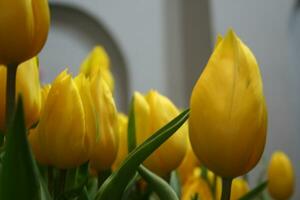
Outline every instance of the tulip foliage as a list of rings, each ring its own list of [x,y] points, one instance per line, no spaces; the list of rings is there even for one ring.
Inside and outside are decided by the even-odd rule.
[[[193,90],[189,108],[181,112],[169,98],[154,89],[145,94],[137,92],[133,94],[128,116],[118,111],[114,98],[114,80],[110,68],[110,59],[104,47],[96,46],[82,63],[78,74],[73,76],[66,70],[59,73],[52,83],[41,86],[39,78],[39,63],[36,55],[41,49],[46,39],[49,25],[49,12],[46,0],[12,2],[5,0],[0,2],[0,170],[0,200],[20,199],[31,200],[137,200],[141,199],[184,200],[207,200],[266,199],[269,192],[274,199],[286,199],[292,196],[295,181],[292,163],[284,152],[277,152],[272,156],[267,169],[262,162],[263,172],[256,187],[250,188],[246,173],[256,166],[262,155],[266,141],[267,125],[267,111],[259,67],[252,52],[231,29],[224,38],[219,36],[214,51]],[[19,26],[15,26],[15,20],[22,20]]]

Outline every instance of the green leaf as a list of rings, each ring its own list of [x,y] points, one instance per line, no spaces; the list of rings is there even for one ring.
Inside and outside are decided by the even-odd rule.
[[[160,198],[160,199],[175,200],[179,200],[176,193],[168,183],[160,177],[143,166],[141,165],[138,169],[139,174],[143,177],[143,178],[157,194]]]
[[[173,170],[170,175],[170,185],[173,189],[179,198],[181,195],[181,185],[179,175],[177,171],[175,170]]]
[[[268,184],[268,181],[265,181],[263,182],[258,185],[253,189],[246,194],[238,200],[248,200],[256,198],[258,196],[264,191]]]
[[[90,199],[95,199],[95,196],[97,192],[98,188],[98,182],[96,177],[90,177],[89,179],[86,188],[87,186],[87,189],[89,196]]]
[[[24,113],[23,108],[22,99],[19,97],[16,109],[15,115],[9,127],[6,139],[6,151],[3,160],[3,164],[0,176],[0,199],[3,200],[19,199],[26,200],[46,200],[51,199],[50,196],[40,175],[36,164],[33,158],[30,147],[28,143],[26,129],[24,119]]]
[[[78,199],[83,200],[90,200],[88,192],[86,187],[84,187],[81,194]]]
[[[96,196],[96,200],[108,200],[106,199],[115,200],[120,200],[125,189],[129,181],[131,180],[140,164],[158,148],[162,144],[178,130],[188,118],[189,114],[189,109],[182,113],[170,122],[167,125],[160,129],[149,138],[143,143],[132,151],[123,162],[119,169],[116,170],[103,184],[99,190]]]
[[[128,122],[128,152],[132,152],[131,151],[136,148],[136,135],[135,122],[134,105],[134,98],[132,98],[130,109],[129,117]]]

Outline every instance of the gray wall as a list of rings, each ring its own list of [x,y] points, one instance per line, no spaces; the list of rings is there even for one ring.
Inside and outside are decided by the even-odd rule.
[[[295,14],[295,1],[269,0],[260,1],[260,0],[245,1],[229,0],[225,1],[221,0],[211,0],[211,12],[213,31],[213,38],[215,38],[217,33],[225,34],[228,27],[232,27],[249,46],[253,51],[257,58],[261,69],[264,82],[264,89],[267,101],[269,116],[268,138],[266,147],[265,156],[268,157],[272,151],[279,149],[283,150],[288,153],[293,162],[297,176],[297,180],[300,180],[300,158],[299,154],[300,140],[300,77],[299,79],[300,71],[300,21]],[[297,192],[293,199],[300,199],[300,186],[296,184]]]

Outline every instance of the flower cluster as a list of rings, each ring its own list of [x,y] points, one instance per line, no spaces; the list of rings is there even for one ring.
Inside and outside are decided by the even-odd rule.
[[[114,78],[110,69],[110,59],[104,47],[100,46],[95,47],[82,63],[78,73],[73,77],[67,69],[59,73],[52,83],[41,85],[39,78],[39,64],[37,54],[42,48],[47,37],[49,26],[49,8],[46,0],[19,0],[18,3],[5,0],[0,2],[0,137],[0,199],[80,199],[111,200],[128,199],[208,200],[215,199],[230,200],[259,198],[264,199],[266,194],[276,199],[287,199],[292,196],[295,183],[292,163],[284,152],[278,151],[273,154],[268,165],[262,163],[263,172],[256,187],[249,187],[247,173],[257,165],[264,151],[267,133],[267,106],[265,100],[259,66],[253,53],[241,39],[231,30],[223,37],[219,36],[213,52],[192,91],[190,102],[190,109],[181,112],[171,100],[154,89],[144,94],[136,91],[132,96],[132,101],[128,115],[118,111],[114,98]]]

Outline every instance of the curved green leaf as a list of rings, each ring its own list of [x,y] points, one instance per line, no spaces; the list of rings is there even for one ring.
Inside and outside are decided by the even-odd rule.
[[[265,181],[263,182],[258,185],[253,189],[246,194],[238,200],[250,200],[255,198],[262,193],[267,186],[268,185],[268,181]]]
[[[143,143],[132,151],[123,162],[119,169],[114,172],[103,184],[99,190],[96,196],[96,200],[108,200],[106,199],[115,200],[120,200],[125,189],[129,181],[131,180],[140,164],[163,143],[177,131],[183,124],[188,118],[189,114],[189,109],[187,109],[170,122],[167,125],[160,129]]]
[[[26,200],[47,200],[51,198],[40,175],[36,164],[34,160],[28,143],[26,129],[24,119],[24,114],[22,101],[19,97],[18,102],[16,109],[15,115],[9,127],[6,143],[5,150],[5,154],[3,160],[3,164],[0,176],[0,199],[3,200],[19,199]]]
[[[141,175],[144,180],[148,183],[161,199],[172,200],[179,200],[176,193],[168,183],[160,177],[143,166],[141,164],[140,167],[138,169],[139,174]]]

